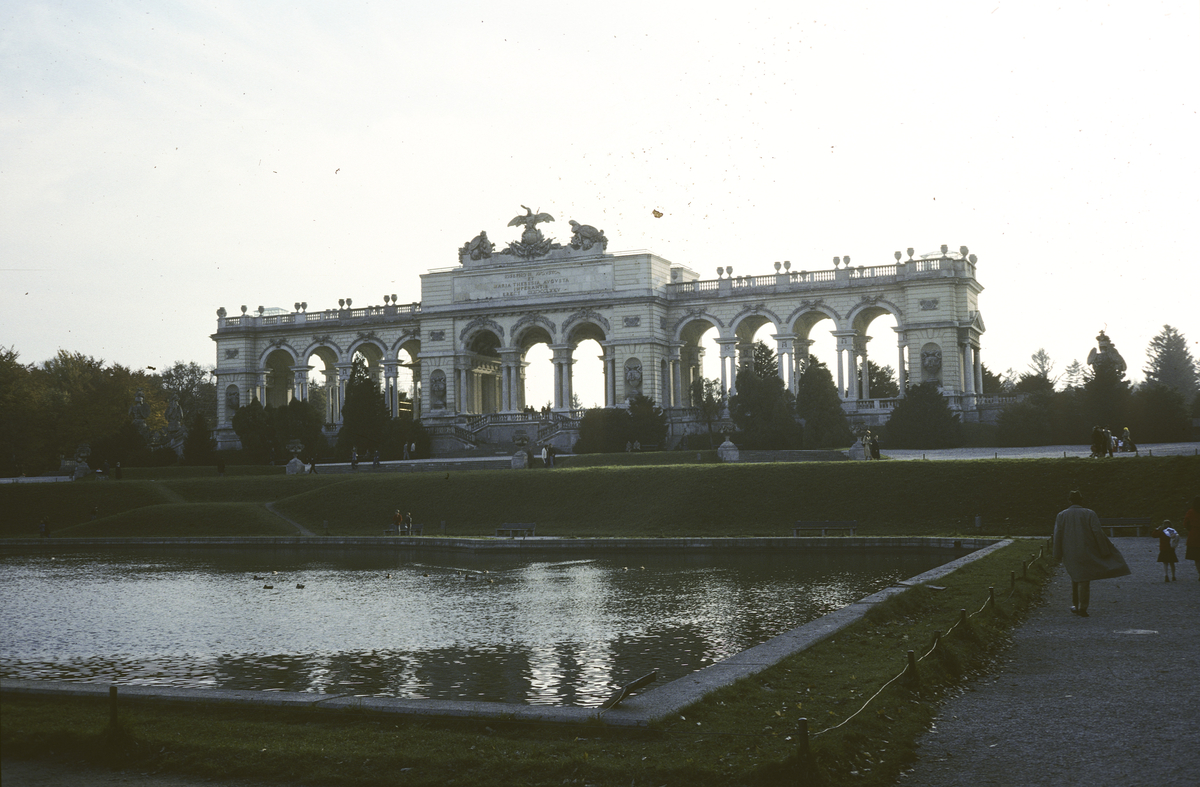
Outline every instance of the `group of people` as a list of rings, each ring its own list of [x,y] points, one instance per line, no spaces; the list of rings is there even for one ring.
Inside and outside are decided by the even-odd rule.
[[[1091,458],[1112,457],[1115,452],[1129,452],[1138,453],[1138,448],[1131,438],[1129,428],[1125,426],[1120,437],[1115,436],[1107,427],[1094,426],[1092,431],[1091,442]]]
[[[553,468],[555,456],[557,452],[553,445],[547,443],[542,445],[541,451],[540,455],[545,468]]]
[[[1082,494],[1078,491],[1070,491],[1069,496],[1070,506],[1059,513],[1056,520],[1053,538],[1053,556],[1062,562],[1072,582],[1072,613],[1081,617],[1089,617],[1090,581],[1125,576],[1131,573],[1122,555],[1103,532],[1097,514],[1084,506]],[[1153,531],[1159,542],[1159,554],[1156,561],[1164,564],[1164,581],[1174,581],[1179,534],[1168,520]],[[1184,559],[1194,561],[1200,580],[1200,496],[1194,498],[1184,518],[1184,525],[1187,532],[1187,547]]]
[[[411,512],[402,513],[400,509],[397,509],[392,520],[398,534],[403,531],[411,531],[413,524],[413,520]]]

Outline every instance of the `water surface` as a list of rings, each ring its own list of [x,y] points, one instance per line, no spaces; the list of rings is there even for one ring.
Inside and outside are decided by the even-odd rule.
[[[908,551],[615,552],[593,557],[387,550],[270,550],[254,548],[6,555],[0,559],[0,598],[4,599],[0,640],[0,676],[104,683],[296,691],[381,696],[597,706],[618,686],[658,668],[660,684],[711,664],[898,581],[946,562],[964,553]]]

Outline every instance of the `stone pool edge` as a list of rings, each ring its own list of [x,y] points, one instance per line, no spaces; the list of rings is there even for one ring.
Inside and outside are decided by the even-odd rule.
[[[664,685],[635,695],[610,710],[582,707],[518,705],[504,703],[449,700],[362,697],[349,694],[181,688],[154,686],[117,686],[120,702],[157,702],[177,704],[229,704],[300,709],[451,718],[503,719],[574,724],[597,721],[620,727],[643,727],[676,713],[719,688],[763,670],[822,641],[862,618],[872,607],[912,587],[933,582],[970,563],[1012,543],[1012,539],[890,538],[786,538],[756,540],[803,541],[815,546],[899,546],[935,548],[975,548],[969,554],[884,589],[730,657]],[[0,695],[35,695],[108,698],[110,683],[89,684],[0,678]],[[744,541],[749,539],[663,539],[720,548],[723,541]],[[154,543],[139,539],[137,546],[181,546],[178,539]],[[644,539],[604,539],[622,543]],[[436,539],[419,539],[426,546]],[[121,546],[135,545],[123,539]],[[44,545],[44,540],[28,539]]]

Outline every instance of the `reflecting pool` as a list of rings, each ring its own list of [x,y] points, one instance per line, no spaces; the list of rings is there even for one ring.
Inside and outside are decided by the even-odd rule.
[[[660,684],[702,668],[885,587],[961,556],[963,551],[786,550],[754,552],[612,552],[581,558],[578,553],[521,555],[448,551],[268,549],[249,548],[6,555],[0,558],[0,676],[105,683],[291,691],[597,707],[616,687],[658,668]]]

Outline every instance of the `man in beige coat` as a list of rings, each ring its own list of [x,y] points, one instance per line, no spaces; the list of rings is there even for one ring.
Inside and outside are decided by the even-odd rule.
[[[1104,534],[1098,517],[1094,511],[1083,507],[1082,493],[1072,490],[1069,494],[1070,507],[1057,514],[1053,538],[1053,552],[1055,559],[1061,559],[1072,581],[1072,603],[1071,612],[1083,618],[1088,616],[1091,580],[1120,577],[1131,573],[1121,554]]]

